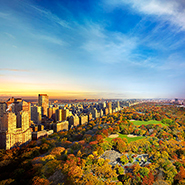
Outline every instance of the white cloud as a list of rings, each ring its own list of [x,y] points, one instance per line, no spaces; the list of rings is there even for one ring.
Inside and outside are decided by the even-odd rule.
[[[39,39],[44,40],[51,43],[59,45],[62,45],[60,46],[64,45],[64,43],[61,39],[54,36],[49,36],[41,34],[36,34],[33,36],[37,38],[35,39]]]
[[[20,72],[29,72],[29,70],[23,69],[18,69],[4,68],[0,68],[0,71],[7,71]]]
[[[185,61],[183,57],[182,58],[181,54],[177,53],[174,53],[170,55],[169,56],[166,60],[166,62],[159,68],[162,70],[169,70],[178,71],[180,75],[180,72],[183,72],[184,75],[185,63]]]
[[[137,38],[133,38],[125,35],[121,33],[111,32],[106,31],[104,28],[99,25],[95,25],[90,25],[86,27],[87,28],[83,30],[84,41],[81,47],[83,49],[90,54],[90,56],[95,60],[93,61],[97,61],[105,63],[116,63],[121,62],[128,61],[129,57],[132,52],[137,46]]]
[[[10,15],[9,14],[1,12],[0,13],[0,17],[2,18],[6,18]]]
[[[48,19],[51,21],[53,21],[58,24],[62,26],[62,27],[69,28],[70,28],[69,23],[64,20],[63,20],[56,15],[47,10],[46,10],[42,8],[42,9],[38,7],[31,5],[30,5],[33,9],[42,14]]]
[[[167,21],[174,25],[178,26],[180,29],[181,30],[185,31],[185,12],[184,10],[185,4],[182,0],[178,0],[174,1],[175,0],[128,0],[105,0],[106,3],[116,6],[127,5],[131,6],[133,9],[142,14],[151,15],[153,15],[159,17],[164,21]]]
[[[12,34],[5,32],[6,35],[11,38],[15,39],[15,38]]]

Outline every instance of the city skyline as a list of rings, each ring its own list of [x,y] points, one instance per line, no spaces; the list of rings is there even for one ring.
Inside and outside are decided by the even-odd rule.
[[[38,93],[43,93],[48,94],[52,98],[64,98],[68,99],[81,98],[113,98],[117,99],[132,98],[185,98],[185,88],[184,84],[185,76],[185,20],[185,15],[184,11],[185,5],[184,1],[161,0],[147,1],[143,0],[137,1],[132,0],[128,2],[125,0],[120,1],[116,0],[84,1],[42,1],[36,0],[32,1],[14,0],[10,2],[3,0],[0,3],[0,75],[0,97],[14,96],[19,97],[36,97]]]

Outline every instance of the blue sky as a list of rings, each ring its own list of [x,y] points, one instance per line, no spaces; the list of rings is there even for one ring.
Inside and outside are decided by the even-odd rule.
[[[176,1],[170,0],[101,0],[61,0],[41,0],[28,1],[18,0],[0,0],[0,93],[1,96],[9,96],[13,95],[22,96],[35,96],[39,93],[48,93],[50,97],[74,98],[172,98],[176,97],[185,99],[185,3],[181,0]]]

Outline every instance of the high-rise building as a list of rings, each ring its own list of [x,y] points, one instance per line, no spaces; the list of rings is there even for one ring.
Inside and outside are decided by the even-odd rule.
[[[15,113],[11,112],[7,112],[3,114],[3,117],[1,117],[0,124],[0,148],[6,149],[10,149],[13,147],[21,145],[30,141],[31,141],[31,130],[29,127],[29,112],[27,111],[20,111],[17,115],[17,117]]]
[[[4,113],[6,113],[7,106],[6,102],[0,102],[0,117],[2,117]]]
[[[107,104],[107,108],[110,109],[112,109],[112,102],[108,102]]]
[[[82,125],[88,122],[88,115],[80,115],[79,117],[80,121],[80,125]]]
[[[104,110],[100,109],[100,116],[101,118],[104,114],[103,115],[103,111]]]
[[[93,118],[91,111],[88,115],[88,122],[92,120]]]
[[[70,128],[72,126],[76,126],[75,127],[79,125],[80,123],[79,117],[76,115],[74,116],[70,116],[69,121]]]
[[[63,110],[62,108],[62,121],[68,120],[67,119],[67,118],[69,115],[69,109],[64,108]]]
[[[17,122],[15,113],[11,112],[8,112],[4,114],[1,120],[1,131],[8,131],[6,132],[11,133],[15,132],[17,126]]]
[[[55,121],[62,121],[62,109],[57,109],[55,112]]]
[[[42,107],[42,115],[48,116],[47,115],[47,110],[49,106],[49,98],[47,94],[39,94],[38,97],[38,105]]]
[[[49,117],[56,121],[56,112],[59,108],[55,106],[50,109],[50,113],[51,115],[50,116],[52,117]],[[52,110],[52,111],[51,112],[51,110]]]
[[[47,108],[47,112],[48,118],[51,118],[53,114],[53,109],[54,108],[51,107]]]
[[[109,109],[107,108],[105,108],[103,109],[104,115],[107,115],[109,113]]]
[[[113,111],[112,108],[109,108],[108,111],[109,114],[112,114]]]
[[[120,108],[120,104],[118,100],[116,103],[116,107],[119,109]]]
[[[92,114],[93,118],[97,118],[97,109],[95,107],[92,112]]]
[[[103,102],[102,104],[102,108],[106,108],[106,102]]]
[[[53,124],[53,129],[56,133],[57,132],[65,130],[68,130],[69,126],[69,122],[67,121],[63,121],[61,122],[57,122]]]
[[[32,106],[31,109],[31,119],[34,123],[39,124],[41,123],[42,115],[42,110],[41,106]]]
[[[7,111],[11,111],[15,113],[17,115],[20,111],[24,110],[22,111],[28,111],[30,119],[31,117],[31,103],[29,102],[27,102],[21,99],[22,98],[17,98],[11,97],[13,98],[9,98],[6,103],[7,105]]]
[[[29,128],[29,115],[28,111],[20,111],[17,115],[17,128],[22,128],[24,130],[28,128]]]

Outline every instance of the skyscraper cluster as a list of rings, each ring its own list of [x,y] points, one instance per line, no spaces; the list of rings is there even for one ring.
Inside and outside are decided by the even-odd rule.
[[[53,104],[49,104],[49,98],[47,94],[38,94],[38,103],[31,106],[31,103],[25,101],[20,98],[11,98],[4,102],[0,102],[0,148],[10,149],[16,146],[20,146],[23,144],[28,143],[31,139],[35,139],[52,134],[54,132],[58,132],[63,130],[67,130],[74,127],[85,124],[92,120],[117,111],[121,109],[120,105],[118,101],[112,103],[111,101],[106,102],[90,103],[80,102],[82,103],[59,105],[56,100]]]
[[[9,149],[15,146],[19,146],[30,141],[31,141],[30,117],[30,105],[32,105],[28,102],[24,101],[21,99],[10,98],[8,101],[0,103],[0,148]]]

